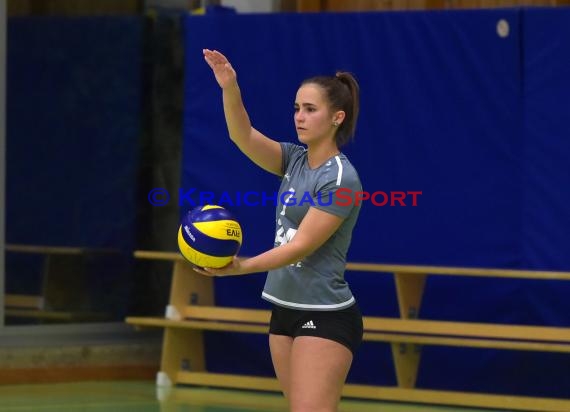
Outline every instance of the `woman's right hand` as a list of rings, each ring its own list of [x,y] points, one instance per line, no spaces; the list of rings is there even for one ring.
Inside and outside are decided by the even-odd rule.
[[[228,86],[234,84],[236,81],[237,76],[235,71],[232,67],[227,58],[221,53],[215,50],[203,49],[204,58],[212,70],[219,85],[223,89]]]

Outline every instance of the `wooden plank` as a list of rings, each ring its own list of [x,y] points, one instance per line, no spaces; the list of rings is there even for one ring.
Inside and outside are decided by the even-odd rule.
[[[81,16],[106,15],[129,15],[138,14],[143,11],[143,4],[141,0],[123,0],[119,1],[113,0],[99,0],[95,1],[89,0],[27,0],[30,4],[30,14],[34,15]]]
[[[432,9],[441,9],[445,8],[447,0],[425,0],[425,8],[429,10]]]
[[[178,327],[182,328],[186,327],[186,321],[178,321],[170,320],[165,318],[153,317],[127,317],[124,321],[128,324],[139,326],[152,327],[162,327],[166,328],[169,327]]]
[[[496,324],[480,323],[422,320],[404,320],[392,318],[372,317],[364,317],[364,327],[366,331],[406,333],[421,335],[434,335],[456,337],[490,338],[495,339],[546,342],[570,342],[570,327],[552,327]]]
[[[570,280],[570,272],[544,271],[520,270],[484,268],[447,267],[435,266],[421,266],[411,265],[389,264],[355,263],[347,263],[347,270],[370,272],[401,273],[416,273],[420,275],[424,274],[441,275],[461,276],[494,277],[529,279],[554,280]]]
[[[9,309],[9,308],[5,310],[5,316],[9,317],[27,319],[52,320],[50,321],[64,321],[71,322],[74,318],[74,314],[70,312],[48,311],[37,310],[27,309]]]
[[[184,310],[185,318],[200,319],[226,321],[257,323],[261,323],[268,324],[271,316],[271,311],[267,310],[253,309],[229,308],[225,307],[203,306],[187,306]]]
[[[335,12],[344,12],[367,11],[392,10],[396,5],[396,9],[399,3],[406,4],[400,0],[353,0],[349,1],[343,0],[325,0],[324,11]]]
[[[465,322],[437,321],[430,320],[404,319],[364,316],[364,328],[366,332],[395,333],[418,335],[457,337],[468,337],[484,339],[513,340],[544,342],[555,342],[570,343],[570,327],[557,327],[514,325]],[[269,311],[258,310],[214,307],[188,307],[182,313],[193,313],[202,319],[257,323],[268,323]],[[185,319],[181,324],[190,321]]]
[[[5,310],[5,315],[8,317],[27,319],[35,319],[49,321],[64,321],[68,322],[77,321],[106,321],[110,318],[108,314],[96,312],[83,312],[61,311],[36,310],[34,309],[11,309],[9,308]]]
[[[559,271],[525,270],[490,268],[447,267],[437,266],[409,265],[348,262],[346,268],[347,270],[364,272],[395,273],[405,273],[421,275],[440,275],[463,276],[489,277],[510,278],[530,279],[553,280],[570,280],[570,272]],[[134,257],[142,259],[166,260],[175,261],[185,261],[179,252],[170,252],[138,250],[134,252]]]
[[[554,412],[567,412],[570,408],[570,401],[565,399],[543,398],[503,395],[499,395],[420,389],[359,385],[349,383],[345,385],[342,397],[378,400],[400,401],[458,406],[474,406],[515,410]],[[240,375],[210,373],[205,372],[179,372],[177,376],[178,382],[185,384],[204,386],[279,392],[280,390],[278,382],[275,378],[256,377]]]
[[[193,320],[179,320],[179,321],[162,318],[128,317],[125,323],[141,327],[159,327],[168,328],[191,329],[198,329],[236,332],[253,333],[268,333],[268,325],[254,324],[246,324],[222,322]]]
[[[487,339],[469,338],[462,338],[394,333],[365,332],[363,339],[368,341],[404,343],[427,345],[501,349],[556,352],[570,353],[570,344],[564,344]],[[194,321],[190,320],[176,321],[160,318],[129,317],[125,320],[129,324],[140,327],[180,328],[249,333],[258,333],[263,334],[268,333],[268,325],[234,323],[210,321]]]
[[[4,301],[6,307],[18,308],[22,309],[26,308],[31,309],[42,309],[44,305],[44,299],[42,296],[30,295],[6,294]]]
[[[518,350],[552,352],[570,353],[570,344],[516,341],[508,340],[483,339],[473,338],[459,338],[440,336],[414,335],[409,334],[365,332],[363,339],[367,341],[411,343],[424,345],[464,347],[489,349]]]
[[[5,248],[7,252],[28,253],[33,254],[55,254],[74,255],[78,255],[85,254],[88,249],[76,247],[65,247],[51,246],[33,245],[11,244],[7,244]]]
[[[319,12],[323,11],[323,7],[322,0],[297,0],[296,5],[297,12]]]
[[[58,246],[36,245],[14,244],[6,244],[5,250],[8,252],[47,255],[87,255],[103,253],[120,253],[118,250],[110,248],[94,248],[76,247]]]
[[[491,338],[498,339],[527,340],[545,342],[549,341],[556,342],[570,342],[570,328],[558,327],[532,326],[463,322],[439,321],[412,319],[404,319],[364,316],[364,327],[366,332],[389,332],[446,336],[459,337]],[[269,323],[270,311],[263,310],[200,306],[188,306],[183,310],[187,317],[214,320],[259,323]]]
[[[134,257],[141,259],[161,260],[178,261],[178,260],[185,261],[184,257],[178,252],[154,251],[142,250],[138,250],[134,252]]]
[[[407,7],[405,7],[409,10],[421,10],[437,8],[442,8],[443,6],[443,0],[407,0]]]

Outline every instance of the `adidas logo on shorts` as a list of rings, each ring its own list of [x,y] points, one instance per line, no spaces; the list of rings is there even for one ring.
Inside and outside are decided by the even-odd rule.
[[[316,329],[316,325],[314,324],[312,320],[311,320],[307,322],[301,327],[304,328]]]

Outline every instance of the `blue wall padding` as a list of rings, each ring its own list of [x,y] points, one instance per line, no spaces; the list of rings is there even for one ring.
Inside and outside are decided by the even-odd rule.
[[[7,150],[7,243],[19,243],[103,247],[132,247],[134,238],[135,197],[140,123],[142,20],[138,18],[97,17],[91,18],[11,18],[8,25]]]
[[[522,214],[522,226],[523,252],[529,266],[568,270],[570,266],[570,208],[570,168],[568,160],[570,156],[569,131],[570,111],[570,80],[568,73],[570,66],[570,45],[567,40],[570,35],[570,8],[548,9],[526,10],[524,14],[524,88],[522,93],[524,130],[523,181],[524,192]]]
[[[6,243],[40,245],[109,248],[130,252],[135,246],[137,206],[135,197],[137,185],[141,100],[142,38],[143,20],[137,17],[43,18],[10,18],[8,22],[7,83],[7,128]],[[94,301],[120,317],[114,307],[125,308],[125,297],[129,292],[124,278],[128,273],[130,263],[116,254],[105,259],[105,270],[96,269],[89,264],[89,289]],[[43,264],[39,257],[9,253],[6,262],[6,288],[9,293],[41,293]]]
[[[228,192],[238,199],[244,191],[275,192],[280,182],[251,163],[228,139],[219,88],[202,56],[202,48],[218,49],[227,55],[237,71],[243,97],[254,126],[274,139],[296,142],[292,106],[297,88],[304,78],[341,69],[355,73],[361,85],[361,114],[355,142],[344,149],[359,171],[365,191],[423,191],[416,207],[378,207],[364,204],[348,258],[352,261],[486,267],[570,270],[570,250],[567,236],[570,226],[569,141],[570,82],[568,78],[570,14],[567,9],[500,9],[473,11],[244,15],[210,15],[185,18],[186,66],[183,187],[190,190],[214,192],[214,202]],[[570,286],[556,282],[440,277],[429,278],[420,317],[485,322],[568,325]],[[426,347],[417,385],[429,388],[448,388],[551,395],[569,395],[568,357],[551,354]],[[210,334],[209,368],[249,373],[255,361],[261,364],[257,372],[271,375],[264,340],[230,333],[223,341]],[[393,282],[389,275],[346,273],[365,315],[398,316]],[[236,214],[244,226],[244,256],[270,249],[274,234],[274,205],[247,206],[225,203]],[[395,378],[388,345],[364,343],[348,379],[354,382],[395,384]],[[217,304],[247,307],[267,307],[260,297],[264,275],[223,279],[216,281]],[[497,24],[503,18],[509,25],[508,37],[498,36]],[[194,205],[181,201],[183,211]]]

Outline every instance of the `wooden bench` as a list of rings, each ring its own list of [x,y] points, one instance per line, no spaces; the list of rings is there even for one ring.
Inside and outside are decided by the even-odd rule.
[[[570,280],[570,272],[530,271],[376,264],[348,263],[347,270],[355,271],[389,273],[394,275],[401,318],[374,317],[364,316],[364,341],[390,342],[398,386],[394,387],[348,384],[344,388],[343,396],[356,398],[523,410],[570,412],[570,399],[546,398],[422,389],[414,387],[420,362],[422,345],[436,345],[570,353],[570,328],[427,320],[415,318],[420,308],[426,277],[430,275],[471,276],[481,277],[554,280]],[[164,327],[161,368],[156,380],[159,385],[185,384],[270,391],[279,391],[278,380],[271,378],[214,373],[206,371],[204,356],[203,331],[207,330],[252,333],[267,333],[270,314],[268,310],[245,309],[214,306],[212,279],[195,273],[178,253],[167,252],[137,251],[135,257],[141,259],[167,260],[173,262],[173,274],[169,304],[164,317],[127,317],[126,322],[137,327]]]
[[[73,307],[81,303],[84,280],[81,276],[85,275],[77,272],[77,267],[82,265],[84,259],[99,253],[116,253],[116,251],[105,249],[95,249],[76,247],[12,244],[7,244],[5,248],[7,253],[33,255],[39,255],[42,259],[41,285],[39,294],[9,294],[4,295],[5,316],[9,318],[34,319],[43,322],[103,321],[109,318],[109,314],[82,310]]]

